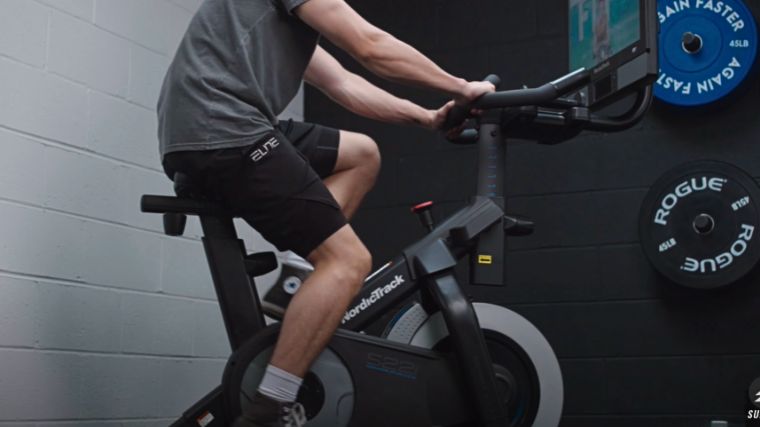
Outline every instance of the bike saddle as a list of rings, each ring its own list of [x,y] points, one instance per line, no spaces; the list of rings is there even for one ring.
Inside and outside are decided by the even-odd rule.
[[[141,208],[143,212],[163,213],[164,233],[171,236],[181,236],[184,232],[187,220],[187,215],[207,215],[229,217],[240,216],[229,211],[225,206],[210,198],[204,190],[206,186],[199,183],[183,173],[175,173],[173,180],[176,197],[152,195],[144,195],[141,200]]]

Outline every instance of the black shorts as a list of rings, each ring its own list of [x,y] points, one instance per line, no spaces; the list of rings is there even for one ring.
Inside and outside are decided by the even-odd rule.
[[[170,179],[178,171],[190,176],[195,185],[203,188],[204,196],[223,203],[236,212],[243,212],[242,218],[280,250],[291,250],[305,258],[329,237],[345,225],[347,221],[338,204],[321,180],[333,173],[337,159],[340,133],[335,129],[307,123],[287,121],[281,123],[275,131],[245,147],[204,151],[185,151],[170,153],[164,157],[163,166]]]

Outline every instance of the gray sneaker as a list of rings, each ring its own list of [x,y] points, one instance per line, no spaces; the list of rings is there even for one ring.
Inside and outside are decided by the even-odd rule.
[[[306,425],[307,420],[303,406],[299,403],[285,403],[277,401],[257,392],[252,399],[251,405],[248,410],[235,421],[233,427],[302,427]]]

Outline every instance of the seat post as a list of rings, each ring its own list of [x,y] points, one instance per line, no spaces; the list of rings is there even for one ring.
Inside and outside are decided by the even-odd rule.
[[[244,243],[237,235],[232,217],[200,215],[200,219],[204,235],[202,239],[218,300],[230,343],[233,351],[237,349],[247,340],[266,326],[255,287],[246,270],[244,259],[246,253]]]

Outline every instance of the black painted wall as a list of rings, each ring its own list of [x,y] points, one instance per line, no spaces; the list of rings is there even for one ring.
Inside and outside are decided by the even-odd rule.
[[[515,141],[510,147],[507,177],[508,211],[533,217],[539,226],[533,236],[512,239],[507,257],[508,279],[507,287],[470,289],[475,298],[507,306],[527,317],[542,330],[561,359],[566,393],[564,427],[638,426],[658,427],[707,426],[711,418],[743,423],[747,386],[760,372],[760,274],[755,273],[737,285],[720,292],[697,292],[676,287],[657,275],[645,259],[638,242],[637,215],[648,186],[669,169],[693,159],[716,159],[733,163],[760,179],[760,84],[756,75],[741,97],[713,112],[683,116],[656,105],[643,124],[622,134],[587,134],[557,147]],[[421,50],[450,72],[472,80],[493,72],[501,75],[505,88],[540,84],[567,71],[565,0],[354,0],[349,2],[371,21]],[[384,157],[379,182],[352,223],[380,264],[424,233],[407,208],[418,201],[435,200],[439,218],[462,206],[475,187],[475,151],[454,146],[428,131],[372,123],[345,112],[314,90],[306,91],[306,119],[368,134],[378,141]],[[440,96],[381,82],[384,88],[433,108],[444,101]],[[349,69],[361,71],[354,61],[330,48]],[[746,1],[760,17],[760,0]]]

